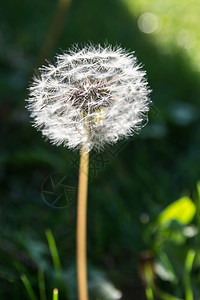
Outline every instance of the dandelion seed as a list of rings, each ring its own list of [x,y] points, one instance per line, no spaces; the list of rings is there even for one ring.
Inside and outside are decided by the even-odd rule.
[[[33,84],[30,88],[30,95],[27,107],[34,121],[34,126],[41,130],[43,135],[48,138],[54,144],[58,145],[62,144],[66,147],[80,149],[83,145],[88,152],[94,148],[97,150],[102,149],[106,143],[112,144],[125,137],[136,133],[144,124],[147,119],[147,114],[150,102],[149,97],[149,90],[145,76],[145,71],[142,71],[133,53],[129,54],[119,47],[118,48],[95,46],[90,45],[80,50],[75,49],[58,56],[55,65],[43,66],[39,71],[39,76],[33,80]]]

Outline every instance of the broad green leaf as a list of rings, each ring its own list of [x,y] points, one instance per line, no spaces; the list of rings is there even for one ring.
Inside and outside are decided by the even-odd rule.
[[[196,212],[196,208],[194,204],[190,198],[185,196],[179,199],[173,203],[171,204],[160,214],[159,219],[159,223],[163,224],[164,225],[169,223],[174,220],[182,224],[187,224],[191,222]]]
[[[161,252],[160,254],[159,252],[159,258],[156,263],[156,272],[162,280],[167,281],[174,282],[172,283],[177,283],[178,281],[178,280],[172,265],[166,253],[165,252]]]

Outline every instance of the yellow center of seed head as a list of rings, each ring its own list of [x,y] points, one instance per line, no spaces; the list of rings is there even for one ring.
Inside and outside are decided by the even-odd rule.
[[[93,120],[91,120],[93,124],[100,124],[101,122],[101,120],[102,122],[105,116],[106,110],[106,108],[104,107],[99,108],[101,109],[96,109],[95,111],[95,115],[90,118]],[[81,111],[81,115],[83,119],[87,116],[87,115],[88,114],[83,111]]]

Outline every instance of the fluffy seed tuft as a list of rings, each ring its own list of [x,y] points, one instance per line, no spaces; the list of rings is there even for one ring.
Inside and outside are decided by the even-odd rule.
[[[55,65],[44,66],[39,70],[40,76],[34,78],[30,91],[27,108],[31,112],[31,116],[34,120],[34,126],[41,130],[43,135],[49,138],[51,142],[57,145],[62,144],[70,148],[76,148],[80,149],[83,145],[89,152],[93,148],[97,150],[102,149],[105,143],[114,143],[124,137],[137,132],[143,125],[147,117],[150,101],[148,96],[150,91],[149,91],[145,77],[145,73],[137,63],[135,56],[127,53],[119,47],[118,48],[95,46],[85,46],[82,50],[72,50],[63,54],[58,56]]]

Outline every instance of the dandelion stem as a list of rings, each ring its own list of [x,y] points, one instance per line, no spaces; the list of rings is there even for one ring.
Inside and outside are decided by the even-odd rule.
[[[77,263],[78,297],[79,300],[88,300],[87,279],[87,271],[86,248],[86,241],[87,207],[87,200],[88,178],[89,152],[88,154],[83,146],[82,148],[80,160],[79,173],[78,195],[77,214]]]
[[[43,45],[37,61],[37,67],[39,67],[43,64],[45,63],[45,59],[49,58],[51,55],[60,36],[62,32],[66,18],[67,13],[71,2],[71,0],[58,0],[57,7],[55,11],[54,17],[51,24],[44,43]]]

